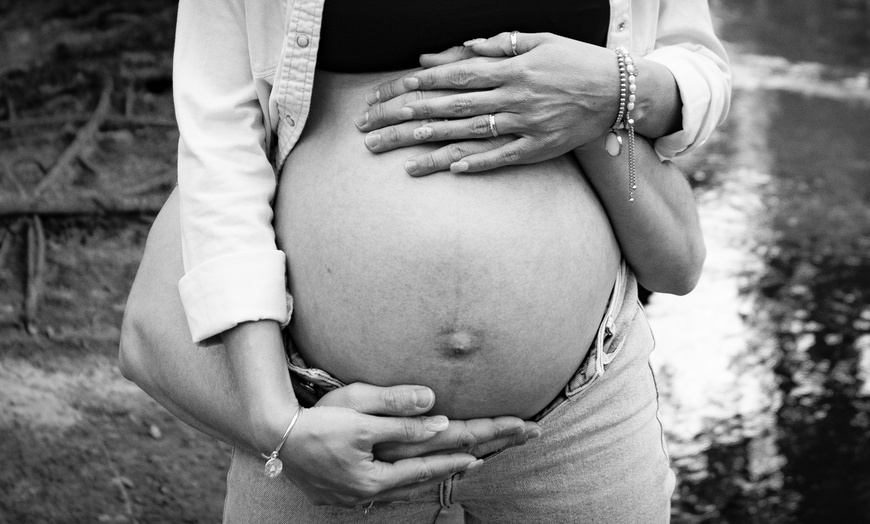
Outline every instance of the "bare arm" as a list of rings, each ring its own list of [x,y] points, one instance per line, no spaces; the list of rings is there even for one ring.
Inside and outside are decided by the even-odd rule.
[[[233,356],[223,347],[201,347],[191,344],[176,284],[182,268],[177,196],[174,192],[155,222],[127,304],[121,338],[120,361],[122,372],[179,418],[215,437],[257,453],[268,453],[277,445],[294,411],[295,399],[290,386],[284,359],[256,342],[263,334],[257,328],[240,347],[258,352]],[[355,383],[324,396],[314,409],[305,410],[282,452],[282,460],[293,465],[294,480],[302,486],[318,486],[305,492],[316,502],[352,506],[366,500],[399,500],[411,497],[429,484],[463,470],[476,459],[465,451],[481,454],[524,441],[539,426],[511,417],[447,422],[443,417],[421,418],[435,403],[430,389],[417,386],[378,387]],[[335,472],[328,457],[351,452],[360,468]],[[243,380],[255,393],[246,401],[239,389]],[[420,471],[431,471],[429,483],[417,484]],[[248,406],[259,395],[268,407]],[[374,486],[379,490],[360,492],[358,486]],[[375,461],[371,460],[374,449],[380,450]],[[259,381],[262,390],[250,385]],[[231,363],[234,357],[244,362]]]
[[[573,151],[576,157],[603,204],[620,245],[624,257],[635,272],[640,284],[652,291],[676,294],[686,294],[694,288],[700,276],[706,252],[695,202],[690,186],[680,170],[670,162],[660,162],[649,141],[641,137],[636,137],[637,183],[633,203],[629,201],[627,152],[613,158],[605,150],[603,136]]]

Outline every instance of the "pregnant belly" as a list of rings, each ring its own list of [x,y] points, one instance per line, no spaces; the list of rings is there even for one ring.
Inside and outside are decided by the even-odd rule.
[[[436,391],[435,413],[464,418],[510,414],[528,418],[545,407],[573,375],[588,349],[604,311],[618,266],[619,251],[605,213],[572,155],[533,165],[507,167],[481,175],[436,174],[420,178],[409,177],[401,166],[410,155],[435,147],[425,145],[374,155],[364,148],[363,135],[353,126],[353,117],[365,108],[365,91],[378,82],[398,75],[340,75],[317,71],[311,112],[303,136],[285,164],[277,197],[275,219],[278,242],[288,257],[295,312],[289,329],[308,364],[326,370],[347,383],[358,381],[377,385],[424,384]]]

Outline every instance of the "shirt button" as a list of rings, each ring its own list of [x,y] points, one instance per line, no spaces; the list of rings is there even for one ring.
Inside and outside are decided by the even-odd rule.
[[[627,23],[625,20],[623,20],[618,24],[617,29],[617,31],[623,31],[626,29]]]
[[[298,46],[303,48],[308,46],[309,42],[309,38],[305,35],[301,35],[297,37],[296,41],[298,45]]]

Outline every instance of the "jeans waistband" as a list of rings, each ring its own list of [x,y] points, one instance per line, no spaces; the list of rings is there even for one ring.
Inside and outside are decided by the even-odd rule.
[[[621,317],[627,314],[632,315],[637,314],[625,311],[624,305],[636,303],[636,284],[634,275],[622,259],[605,312],[591,347],[575,374],[565,387],[563,395],[570,397],[581,393],[604,374],[606,366],[614,359],[622,345],[622,338],[617,327],[624,323]],[[308,366],[295,346],[286,328],[283,332],[287,363],[296,396],[303,407],[312,407],[325,393],[347,385],[324,370]],[[550,408],[546,408],[539,416],[543,415]]]

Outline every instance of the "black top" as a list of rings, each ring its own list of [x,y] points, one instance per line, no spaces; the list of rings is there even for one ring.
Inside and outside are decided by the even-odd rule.
[[[329,71],[354,73],[396,70],[419,67],[419,54],[440,52],[474,38],[489,38],[501,32],[515,30],[526,33],[547,32],[601,46],[606,44],[610,13],[609,0],[431,0],[424,2],[417,0],[329,0],[325,2],[317,62],[317,67]]]

